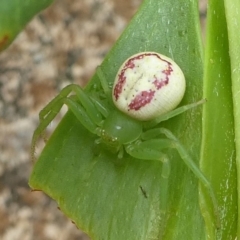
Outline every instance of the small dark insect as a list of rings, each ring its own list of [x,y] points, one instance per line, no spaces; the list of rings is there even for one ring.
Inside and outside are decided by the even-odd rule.
[[[146,191],[144,190],[142,186],[139,186],[144,197],[147,198],[148,198]]]

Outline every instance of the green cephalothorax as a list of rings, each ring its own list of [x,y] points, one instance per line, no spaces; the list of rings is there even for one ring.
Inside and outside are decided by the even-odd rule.
[[[91,90],[95,93],[83,90],[80,86],[73,84],[66,87],[41,111],[39,115],[40,123],[33,135],[32,144],[32,156],[34,157],[35,146],[38,139],[63,106],[65,104],[83,126],[90,132],[96,135],[96,144],[103,144],[110,151],[116,154],[120,159],[125,153],[137,159],[142,160],[161,161],[163,164],[161,175],[163,179],[168,179],[170,171],[170,165],[168,157],[163,150],[169,148],[174,148],[178,153],[187,166],[200,181],[208,190],[212,200],[216,218],[216,225],[218,228],[219,222],[219,213],[217,201],[211,184],[198,167],[189,155],[187,151],[178,139],[170,130],[160,127],[159,123],[165,121],[205,102],[205,100],[176,108],[181,101],[184,95],[186,85],[184,76],[180,68],[174,61],[167,57],[155,52],[143,52],[132,56],[125,61],[120,68],[116,76],[112,89],[110,88],[106,79],[100,67],[96,70],[100,81],[102,90]],[[167,196],[161,200],[167,202]],[[104,98],[108,103],[101,101]]]
[[[113,136],[121,145],[130,143],[136,140],[141,137],[142,131],[142,123],[124,114],[119,111],[115,110],[116,111],[112,111],[106,119],[103,125],[103,129],[106,131],[104,132],[110,136]]]
[[[133,142],[138,139],[141,136],[142,132],[142,123],[132,118],[121,112],[116,109],[116,110],[112,111],[107,115],[102,127],[97,128],[97,134],[100,138],[95,142],[101,144],[102,143],[103,144],[105,148],[114,153],[119,153],[118,156],[121,157],[123,156],[122,146],[129,143]]]

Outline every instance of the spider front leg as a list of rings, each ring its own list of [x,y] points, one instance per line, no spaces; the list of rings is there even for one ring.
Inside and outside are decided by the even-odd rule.
[[[34,158],[34,153],[36,144],[38,139],[43,133],[47,127],[56,116],[59,112],[63,105],[66,104],[68,107],[85,128],[87,128],[90,132],[95,133],[97,126],[101,125],[102,120],[102,116],[92,101],[89,97],[79,85],[71,84],[63,89],[44,109],[40,112],[39,117],[40,122],[38,127],[34,132],[32,139],[31,150],[33,160]],[[76,94],[72,96],[68,96],[72,92]]]
[[[174,136],[172,132],[167,129],[163,128],[157,128],[149,130],[142,134],[142,138],[147,141],[152,141],[147,139],[150,139],[155,138],[162,134],[166,136],[170,141],[169,142],[168,148],[175,148],[178,152],[182,159],[188,167],[206,188],[208,191],[211,198],[214,210],[214,212],[216,219],[216,223],[217,229],[220,225],[220,219],[218,205],[216,197],[213,189],[211,184],[207,178],[205,176],[189,155],[178,139]]]

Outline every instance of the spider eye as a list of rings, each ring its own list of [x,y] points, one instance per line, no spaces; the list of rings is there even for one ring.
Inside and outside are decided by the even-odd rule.
[[[143,52],[132,56],[123,63],[118,72],[114,82],[112,95],[114,103],[119,110],[136,119],[141,120],[150,120],[174,109],[181,101],[184,95],[186,83],[183,73],[178,65],[174,61],[167,57],[158,53],[152,52]]]

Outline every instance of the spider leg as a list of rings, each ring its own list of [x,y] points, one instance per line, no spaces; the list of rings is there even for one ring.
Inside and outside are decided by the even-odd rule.
[[[220,220],[218,204],[214,191],[211,184],[207,178],[205,176],[189,155],[178,139],[174,136],[172,132],[167,129],[163,128],[157,128],[149,130],[142,134],[142,138],[145,140],[154,138],[162,134],[164,135],[170,140],[168,148],[175,148],[178,152],[182,159],[188,167],[194,174],[205,187],[208,191],[211,198],[214,210],[214,212],[216,219],[216,226],[219,227],[220,225]]]
[[[110,113],[109,109],[109,105],[92,96],[91,99],[98,111],[106,118],[109,114]]]
[[[136,158],[140,159],[147,160],[159,161],[163,163],[162,168],[161,175],[160,188],[161,192],[160,196],[161,216],[163,219],[166,217],[168,202],[168,181],[170,173],[170,169],[171,167],[170,162],[168,158],[165,154],[161,152],[161,149],[163,149],[167,147],[169,143],[169,139],[151,139],[153,140],[148,140],[143,142],[127,145],[125,148],[126,152],[133,157]]]
[[[39,117],[40,122],[38,127],[34,132],[32,139],[31,150],[33,160],[34,158],[34,153],[36,144],[38,139],[43,133],[46,128],[59,112],[63,105],[66,104],[80,122],[86,128],[91,132],[95,134],[97,126],[101,125],[102,121],[102,116],[90,98],[83,90],[79,85],[72,84],[62,89],[62,91],[40,112]],[[67,96],[72,92],[76,94],[72,96]]]
[[[62,106],[56,103],[58,102],[63,98],[67,97],[71,92],[72,90],[72,85],[69,85],[61,90],[59,94],[53,99],[40,111],[39,115],[39,119],[40,121],[44,119],[49,113],[50,112],[54,109],[57,113],[59,112]],[[56,105],[59,105],[59,109],[56,108]]]
[[[148,128],[153,127],[160,123],[160,122],[165,121],[182,113],[189,110],[190,109],[198,106],[205,103],[206,101],[206,99],[203,99],[199,101],[198,102],[182,106],[175,109],[156,118],[150,121],[149,121],[145,124],[144,125],[145,128]]]
[[[163,170],[164,170],[161,175],[163,177],[167,179],[170,173],[170,166],[169,161],[165,154],[161,152],[162,149],[166,149],[169,146],[170,142],[168,139],[152,139],[146,141],[133,143],[126,146],[125,149],[128,154],[136,158],[146,160],[155,160],[160,161],[164,164]]]
[[[109,87],[109,85],[103,72],[100,66],[98,66],[96,72],[99,79],[104,92],[107,97],[110,98],[111,96],[111,91]]]
[[[101,123],[102,119],[101,115],[96,110],[96,108],[93,103],[89,97],[79,85],[74,84],[70,84],[61,90],[59,94],[51,101],[40,111],[39,116],[40,121],[44,119],[48,114],[54,110],[54,111],[58,113],[64,103],[61,105],[58,103],[62,101],[61,99],[67,98],[70,93],[75,93],[78,99],[84,107],[92,120],[97,123]],[[59,108],[57,109],[56,107],[58,104]]]

